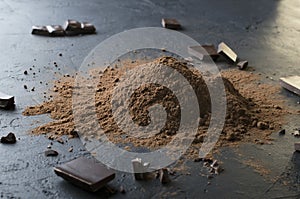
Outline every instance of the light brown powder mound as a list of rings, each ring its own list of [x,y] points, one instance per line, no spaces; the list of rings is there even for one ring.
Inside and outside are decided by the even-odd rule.
[[[222,72],[223,80],[226,92],[227,104],[226,122],[217,146],[222,146],[235,145],[242,141],[262,143],[267,140],[270,133],[280,128],[282,124],[282,116],[288,112],[283,109],[282,103],[277,97],[278,88],[270,85],[262,84],[258,84],[258,77],[246,71],[230,70]],[[130,98],[129,109],[132,120],[137,124],[145,126],[149,123],[149,115],[148,108],[155,104],[161,104],[165,109],[167,113],[167,120],[164,127],[156,135],[149,138],[136,138],[131,136],[118,127],[112,114],[112,107],[111,103],[113,90],[117,86],[122,82],[122,77],[127,69],[135,68],[139,64],[130,62],[124,62],[122,67],[113,68],[109,67],[99,73],[94,71],[93,78],[97,80],[97,88],[95,94],[95,106],[99,124],[108,138],[115,143],[122,143],[126,144],[130,143],[137,147],[141,146],[153,149],[159,148],[168,144],[176,134],[180,123],[180,114],[178,102],[172,92],[163,86],[154,84],[149,84],[139,87]],[[56,94],[52,100],[36,106],[26,108],[22,114],[29,116],[49,113],[54,121],[36,128],[31,131],[35,134],[46,134],[51,138],[56,138],[62,135],[68,135],[73,138],[76,134],[74,126],[74,119],[72,113],[72,93],[74,85],[74,79],[70,77],[57,81],[53,90]],[[209,93],[203,78],[199,72],[186,64],[172,57],[163,57],[145,65],[150,67],[160,65],[166,65],[174,69],[184,76],[193,88],[197,96],[199,105],[201,111],[199,127],[197,134],[189,151],[191,157],[196,157],[206,134],[210,119],[210,111],[211,107]],[[94,121],[91,123],[86,123],[86,127],[93,131]],[[96,136],[98,132],[92,132]],[[81,111],[88,111],[83,108]]]

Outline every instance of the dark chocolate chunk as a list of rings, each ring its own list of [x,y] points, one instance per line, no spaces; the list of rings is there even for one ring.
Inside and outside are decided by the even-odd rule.
[[[285,135],[286,131],[287,130],[283,129],[279,131],[278,134],[281,135]]]
[[[112,170],[108,169],[103,165],[99,163],[94,159],[89,159],[82,157],[79,158],[71,161],[62,165],[58,166],[55,167],[54,170],[57,175],[72,183],[77,186],[81,187],[81,188],[89,191],[94,192],[98,190],[109,182],[115,178],[115,174]]]
[[[96,29],[94,25],[90,23],[86,22],[82,22],[84,23],[81,23],[81,34],[94,34],[96,31]]]
[[[49,157],[50,156],[57,156],[58,154],[58,152],[54,150],[48,150],[46,151],[45,152],[45,156]]]
[[[48,31],[50,36],[64,36],[65,34],[65,32],[63,28],[61,27],[63,26],[57,25],[48,25],[46,26],[47,30]]]
[[[65,23],[64,28],[66,35],[70,35],[69,36],[81,34],[81,23],[75,20],[67,20]]]
[[[16,143],[16,138],[14,134],[15,133],[11,133],[11,132],[6,136],[1,137],[1,143],[6,144],[12,144]]]
[[[32,26],[32,30],[31,34],[40,35],[46,36],[50,36],[50,35],[46,26]]]
[[[14,96],[11,96],[0,92],[0,108],[6,109],[10,109],[10,108],[14,107]]]
[[[248,66],[248,61],[240,61],[237,65],[240,70],[243,70],[247,68]]]
[[[181,24],[175,19],[169,19],[163,18],[162,21],[162,26],[165,28],[177,30],[181,29]]]
[[[169,183],[171,180],[170,181],[168,170],[165,168],[164,168],[160,170],[160,182],[163,184]]]

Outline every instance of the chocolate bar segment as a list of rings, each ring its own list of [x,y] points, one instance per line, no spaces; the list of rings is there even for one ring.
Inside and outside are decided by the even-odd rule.
[[[247,68],[248,66],[248,61],[240,61],[237,65],[240,70],[243,70]]]
[[[48,25],[46,26],[47,30],[48,31],[50,36],[64,36],[65,34],[65,32],[62,26],[58,25]]]
[[[64,26],[64,30],[67,36],[68,35],[76,35],[81,34],[81,23],[75,20],[70,20],[70,19],[66,21]]]
[[[81,33],[84,34],[94,34],[96,31],[96,29],[94,25],[90,23],[86,22],[82,22],[84,23],[81,23]]]
[[[112,180],[115,178],[115,174],[113,170],[108,169],[103,165],[99,163],[97,163],[95,159],[89,159],[82,157],[79,158],[71,161],[59,166],[56,166],[54,169],[55,173],[66,180],[79,187],[88,191],[95,192]]]
[[[163,18],[162,21],[162,26],[165,28],[177,30],[181,29],[181,26],[179,22],[175,19],[171,19]]]
[[[10,109],[10,108],[14,107],[14,96],[12,96],[5,94],[1,92],[0,93],[0,108],[6,109]]]
[[[40,35],[46,36],[50,36],[50,35],[46,27],[47,26],[32,26],[32,30],[31,34]]]

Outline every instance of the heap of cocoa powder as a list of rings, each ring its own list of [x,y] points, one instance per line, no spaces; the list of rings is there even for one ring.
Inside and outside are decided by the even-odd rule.
[[[163,86],[152,84],[144,85],[137,89],[131,97],[129,109],[133,120],[136,124],[145,125],[149,124],[148,108],[155,104],[161,104],[165,109],[168,114],[166,123],[159,133],[154,136],[147,138],[138,138],[128,135],[119,128],[113,118],[111,101],[114,88],[122,81],[122,77],[127,70],[137,67],[141,64],[145,64],[150,67],[156,65],[165,65],[174,69],[184,76],[193,88],[197,96],[200,109],[201,109],[200,120],[198,131],[189,152],[191,157],[196,157],[206,134],[210,122],[211,102],[208,89],[202,76],[199,72],[185,62],[171,57],[161,57],[148,63],[138,62],[125,62],[118,67],[109,67],[102,71],[96,71],[92,72],[92,79],[97,82],[97,88],[95,91],[95,108],[98,120],[97,122],[101,127],[108,138],[115,143],[120,143],[153,149],[159,148],[168,144],[175,134],[180,124],[180,114],[178,102],[172,92]],[[226,119],[223,131],[216,146],[222,146],[235,145],[241,142],[252,142],[263,143],[269,140],[268,136],[273,132],[281,128],[283,116],[288,112],[284,110],[283,104],[278,95],[279,88],[274,86],[260,83],[258,76],[248,71],[232,70],[227,70],[222,72],[223,80],[226,92],[227,106]],[[63,135],[67,135],[71,137],[77,136],[79,129],[75,129],[74,122],[72,100],[72,95],[75,83],[75,79],[71,77],[64,77],[55,82],[53,90],[53,99],[38,105],[26,108],[23,113],[26,116],[42,114],[50,114],[53,121],[38,127],[32,130],[32,134],[46,134],[49,138],[54,139],[58,138]],[[88,127],[94,125],[95,121],[84,124]],[[86,111],[83,106],[82,111]],[[97,131],[92,133],[97,135]]]

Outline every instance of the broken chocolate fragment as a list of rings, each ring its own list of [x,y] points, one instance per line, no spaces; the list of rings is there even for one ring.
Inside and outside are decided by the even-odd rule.
[[[160,178],[159,178],[161,183],[164,184],[166,184],[172,181],[170,179],[169,176],[168,169],[164,168],[160,170]]]
[[[190,54],[196,57],[201,60],[207,59],[207,57],[211,57],[215,62],[219,56],[216,49],[214,45],[203,45],[201,46],[189,46],[188,49],[189,54]]]
[[[240,63],[239,61],[237,65],[240,70],[243,70],[247,68],[248,66],[248,61],[240,61]]]
[[[92,34],[96,33],[96,29],[94,25],[90,23],[86,22],[82,22],[84,23],[81,23],[81,34]]]
[[[89,191],[94,192],[98,190],[109,182],[115,178],[115,174],[112,170],[108,169],[103,165],[99,163],[94,159],[89,159],[82,157],[79,158],[71,161],[59,166],[56,166],[54,169],[55,173],[59,176],[70,182],[75,185]]]
[[[163,18],[162,21],[162,26],[165,28],[177,30],[181,29],[181,26],[179,22],[175,19],[169,19]]]
[[[66,35],[71,35],[69,36],[76,35],[77,35],[81,33],[81,23],[75,20],[67,20],[65,23],[64,28],[64,32],[65,30]]]
[[[73,36],[71,35],[88,34],[94,34],[96,31],[96,29],[94,25],[90,23],[86,22],[81,23],[75,20],[67,20],[64,26],[64,28],[66,35]]]
[[[10,109],[10,108],[14,107],[14,96],[12,96],[5,94],[1,92],[0,93],[0,108],[6,109]]]
[[[15,133],[11,133],[11,132],[6,136],[1,137],[1,143],[6,144],[12,144],[16,143],[16,138],[14,134]]]
[[[48,25],[46,26],[47,30],[48,31],[50,36],[64,36],[65,34],[65,32],[63,28],[61,27],[63,26],[57,25]]]
[[[57,156],[58,154],[58,152],[54,150],[48,150],[46,151],[45,152],[45,156],[49,157],[50,156]]]
[[[148,172],[147,171],[150,165],[149,163],[145,163],[139,158],[135,158],[137,159],[132,160],[132,163],[134,175],[135,180],[144,180],[148,174]]]
[[[287,130],[283,129],[279,131],[278,134],[281,135],[285,135],[286,131]]]
[[[225,56],[229,60],[235,63],[237,60],[237,54],[227,45],[223,42],[221,42],[218,46],[218,50],[217,52],[222,55]]]
[[[32,26],[32,30],[31,34],[40,35],[46,36],[50,36],[50,35],[46,26]]]

